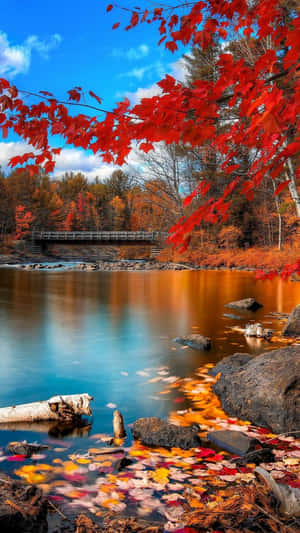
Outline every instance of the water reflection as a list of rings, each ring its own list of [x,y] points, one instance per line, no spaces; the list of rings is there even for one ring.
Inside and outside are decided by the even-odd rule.
[[[58,438],[67,437],[88,437],[90,433],[92,426],[85,418],[80,421],[74,422],[47,421],[35,422],[21,422],[1,424],[1,430],[12,432],[22,432],[46,433],[51,437]]]
[[[203,363],[217,360],[236,351],[257,353],[270,348],[270,344],[263,340],[250,345],[242,334],[231,329],[235,325],[244,326],[251,317],[268,327],[280,331],[283,325],[273,317],[267,317],[270,311],[289,312],[300,300],[300,284],[275,280],[255,283],[252,274],[241,272],[191,272],[187,271],[165,272],[73,272],[20,271],[12,270],[0,270],[0,333],[1,351],[0,406],[43,399],[58,394],[70,394],[87,392],[95,397],[93,432],[111,431],[111,411],[105,406],[109,403],[117,404],[129,423],[141,416],[159,415],[164,417],[174,405],[175,390],[168,395],[158,395],[163,385],[159,382],[150,382],[159,367],[168,366],[172,375],[187,376]],[[254,314],[245,312],[240,320],[224,315],[226,302],[252,296],[265,305]],[[212,338],[212,350],[204,353],[173,344],[172,338],[192,332],[203,334]]]

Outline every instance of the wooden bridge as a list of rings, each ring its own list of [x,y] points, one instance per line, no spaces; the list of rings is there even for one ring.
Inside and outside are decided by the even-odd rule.
[[[168,236],[167,232],[122,231],[59,231],[55,232],[49,231],[32,231],[31,238],[32,250],[38,253],[46,250],[48,244],[86,244],[117,245],[144,245],[161,246]]]

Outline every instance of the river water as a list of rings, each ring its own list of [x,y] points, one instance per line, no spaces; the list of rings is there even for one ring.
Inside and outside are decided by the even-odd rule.
[[[93,396],[93,420],[90,435],[97,433],[111,433],[112,412],[115,405],[121,410],[127,423],[131,423],[140,416],[166,416],[176,405],[176,390],[167,395],[160,394],[169,377],[190,377],[197,367],[209,362],[215,362],[234,352],[259,353],[279,346],[277,342],[258,341],[249,346],[242,333],[232,330],[233,325],[243,327],[250,318],[279,332],[284,324],[272,312],[288,313],[300,300],[300,284],[296,282],[285,282],[279,279],[255,282],[253,273],[224,271],[82,272],[74,271],[25,271],[3,268],[0,272],[0,338],[1,360],[0,385],[0,407],[45,399],[57,394],[88,393]],[[208,352],[200,352],[180,346],[172,341],[174,337],[198,332],[212,338],[212,349]],[[241,313],[223,307],[227,302],[252,296],[265,306],[254,313]],[[0,430],[0,446],[12,440],[40,440],[41,434],[21,428],[18,432]],[[189,405],[186,401],[176,408],[183,409]]]

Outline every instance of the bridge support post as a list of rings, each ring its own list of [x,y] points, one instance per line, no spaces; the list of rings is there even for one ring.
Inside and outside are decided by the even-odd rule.
[[[30,243],[30,245],[31,253],[34,255],[39,255],[44,253],[45,252],[44,247],[42,242],[32,240]]]
[[[151,249],[150,254],[151,258],[155,258],[161,253],[162,249],[162,247],[158,245],[151,247]]]

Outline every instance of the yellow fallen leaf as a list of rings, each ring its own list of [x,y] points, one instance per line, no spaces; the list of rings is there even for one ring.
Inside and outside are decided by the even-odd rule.
[[[161,467],[163,468],[158,468],[157,470],[153,472],[152,477],[154,481],[161,484],[165,484],[169,482],[169,476],[168,478],[169,472],[169,470],[165,468]]]
[[[138,450],[132,449],[134,450],[130,450],[129,453],[130,455],[135,457],[136,456],[144,456],[148,457],[150,454],[150,452],[146,450]]]
[[[15,471],[19,476],[19,472],[26,473],[32,473],[36,471],[36,466],[34,465],[25,465],[20,469]]]
[[[299,465],[300,463],[300,462],[298,458],[292,458],[288,457],[284,459],[283,458],[283,462],[288,465]]]
[[[113,489],[114,490],[115,489],[115,485],[111,484],[106,484],[108,485],[101,485],[99,488],[100,491],[103,492],[107,494],[111,493]]]
[[[65,472],[70,473],[75,471],[78,470],[78,465],[77,465],[72,462],[65,462],[64,464],[64,468]]]
[[[115,438],[114,440],[114,444],[115,446],[119,446],[123,444],[124,440],[125,439],[119,438]]]
[[[107,478],[110,483],[116,483],[117,481],[117,476],[110,474],[106,476],[108,477]]]
[[[75,499],[80,497],[81,495],[82,497],[82,492],[79,490],[73,490],[67,493],[66,494],[67,497],[71,499]]]
[[[113,499],[109,499],[105,500],[102,504],[102,506],[107,507],[109,508],[111,504],[112,505],[118,505],[120,503],[119,500]]]
[[[48,471],[50,471],[54,468],[50,466],[52,465],[44,464],[40,464],[38,465],[37,466],[37,470]]]
[[[202,502],[196,498],[191,498],[193,499],[189,500],[189,505],[194,508],[203,508],[204,506]]]

